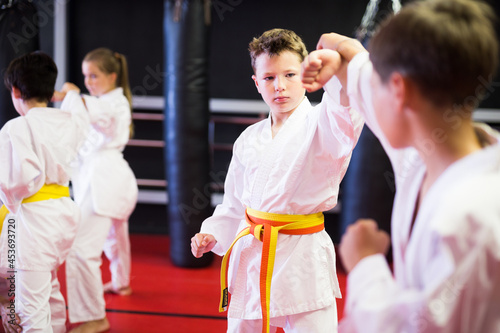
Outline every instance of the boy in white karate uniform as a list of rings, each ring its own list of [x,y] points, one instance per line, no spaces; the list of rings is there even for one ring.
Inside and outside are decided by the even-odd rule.
[[[323,34],[318,44],[319,51],[313,52],[304,63],[304,83],[308,90],[316,89],[328,80],[332,71],[332,66],[322,64],[334,50],[341,54],[344,62],[340,69],[334,69],[348,91],[351,104],[362,112],[367,124],[382,142],[393,164],[397,189],[392,216],[392,241],[394,257],[394,277],[383,256],[388,244],[388,236],[378,229],[373,220],[362,220],[349,227],[341,242],[340,255],[349,274],[345,317],[339,328],[344,332],[454,332],[474,333],[500,332],[500,134],[486,125],[472,122],[472,112],[489,89],[488,85],[496,71],[498,60],[498,44],[491,18],[493,11],[486,3],[467,0],[437,0],[419,2],[408,6],[384,23],[371,41],[369,54],[357,41],[335,34]]]
[[[52,97],[58,68],[49,56],[40,52],[34,52],[13,60],[5,72],[5,83],[11,94],[13,103],[20,116],[10,121],[0,130],[0,198],[4,205],[0,219],[3,224],[0,243],[0,265],[2,272],[14,277],[15,291],[15,309],[21,320],[20,325],[24,332],[65,332],[66,308],[57,277],[57,269],[64,261],[74,240],[80,218],[80,211],[69,195],[70,165],[85,138],[89,122],[82,100],[77,97],[72,104],[63,104],[61,108],[72,112],[46,107]]]
[[[334,332],[337,327],[336,297],[341,297],[335,269],[335,252],[332,240],[323,227],[323,212],[332,209],[337,203],[339,184],[345,173],[363,125],[361,118],[352,108],[341,106],[341,85],[335,77],[326,86],[322,102],[314,108],[308,100],[300,79],[301,63],[308,53],[302,41],[292,30],[272,29],[250,43],[250,51],[254,72],[253,79],[259,92],[270,109],[270,117],[247,128],[235,142],[232,159],[226,179],[223,203],[217,206],[213,216],[204,221],[200,233],[192,237],[192,251],[196,258],[209,251],[223,256],[240,231],[254,233],[256,237],[249,235],[238,240],[232,249],[228,267],[229,290],[231,297],[228,315],[228,332],[274,332],[277,327],[283,327],[286,332]],[[278,234],[278,225],[286,225]],[[340,62],[340,56],[332,61]]]

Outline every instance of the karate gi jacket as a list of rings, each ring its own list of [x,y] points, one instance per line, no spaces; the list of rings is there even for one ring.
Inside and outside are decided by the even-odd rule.
[[[234,145],[232,158],[226,178],[223,202],[215,208],[214,215],[203,222],[200,232],[214,235],[218,242],[212,251],[220,256],[225,253],[236,236],[246,225],[244,216],[246,207],[266,212],[282,214],[310,214],[331,210],[337,203],[340,183],[346,171],[352,152],[362,130],[363,122],[356,110],[340,106],[340,84],[336,77],[326,84],[321,103],[313,107],[306,97],[284,124],[276,136],[272,137],[270,117],[250,126],[239,136]],[[341,297],[336,272],[334,245],[325,230],[317,233],[304,235],[291,235],[279,234],[271,288],[270,317],[278,317],[320,309],[333,304],[336,297]],[[254,319],[261,318],[259,283],[262,243],[252,236],[244,236],[233,248],[229,265],[228,278],[231,297],[228,316],[233,318]]]
[[[130,106],[121,88],[117,88],[97,98],[92,96],[84,95],[85,103],[90,116],[91,126],[87,140],[80,150],[78,162],[72,182],[76,202],[80,203],[85,195],[91,195],[94,212],[101,215],[126,221],[136,206],[138,193],[137,181],[128,163],[123,157],[123,151],[129,139],[129,127],[131,123],[131,115]]]
[[[66,105],[66,111],[53,108],[31,108],[26,115],[15,118],[6,123],[0,132],[0,199],[10,211],[4,222],[0,243],[0,266],[2,271],[13,270],[9,259],[14,259],[15,269],[38,271],[53,271],[63,263],[74,240],[80,219],[80,210],[71,198],[67,197],[23,204],[22,200],[35,194],[44,184],[56,184],[68,186],[71,173],[71,166],[77,156],[78,150],[85,140],[89,124],[88,115],[78,94],[71,92],[74,98],[72,103]],[[8,219],[14,220],[14,229]],[[14,252],[10,251],[14,242]]]
[[[370,256],[359,262],[348,276],[347,302],[344,313],[346,315],[339,328],[339,332],[399,332],[428,332],[473,333],[500,332],[500,134],[484,124],[476,124],[476,134],[483,140],[489,142],[488,146],[455,162],[436,180],[421,203],[412,231],[411,226],[417,198],[427,168],[414,148],[396,149],[390,147],[376,121],[371,100],[370,77],[372,73],[372,66],[367,53],[357,54],[348,67],[348,92],[351,104],[363,113],[366,123],[381,141],[392,163],[395,174],[396,193],[392,216],[392,240],[394,260],[394,277],[382,254]],[[432,142],[427,142],[428,153],[432,154]],[[449,117],[450,121],[460,120]]]

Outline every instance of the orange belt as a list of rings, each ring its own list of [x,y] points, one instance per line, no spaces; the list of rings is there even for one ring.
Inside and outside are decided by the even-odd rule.
[[[235,243],[242,237],[251,234],[257,239],[263,242],[260,277],[260,293],[263,324],[263,328],[262,332],[268,333],[270,321],[269,312],[271,283],[273,271],[278,233],[294,235],[302,235],[315,233],[324,230],[324,216],[322,212],[318,213],[306,215],[292,215],[278,214],[263,212],[247,208],[245,215],[248,226],[239,233],[224,256],[222,261],[221,272],[221,297],[219,311],[225,311],[228,305],[227,273],[230,254]]]
[[[48,184],[50,185],[45,184],[38,192],[33,195],[22,200],[22,203],[26,203],[42,201],[52,199],[57,199],[63,197],[70,197],[69,187],[56,184]],[[5,205],[2,205],[0,209],[0,234],[3,227],[3,224],[6,216],[9,212]]]

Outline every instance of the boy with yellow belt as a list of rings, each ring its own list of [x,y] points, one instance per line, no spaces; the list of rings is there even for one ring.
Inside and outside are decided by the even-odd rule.
[[[227,251],[221,275],[223,290],[226,286],[226,269],[231,300],[228,313],[228,332],[273,332],[280,326],[287,332],[334,332],[337,326],[336,297],[341,297],[335,270],[335,253],[332,240],[324,229],[322,212],[332,209],[336,205],[340,182],[345,174],[352,152],[364,123],[355,111],[341,105],[341,85],[335,77],[327,84],[322,102],[314,108],[308,100],[300,79],[301,63],[307,54],[304,44],[294,32],[283,29],[273,29],[254,39],[249,46],[254,72],[253,79],[259,92],[270,109],[270,117],[247,128],[235,142],[231,161],[226,179],[223,203],[217,206],[213,216],[204,221],[200,232],[192,238],[192,252],[197,258],[209,251],[223,256]],[[225,292],[221,306],[227,305]]]
[[[13,60],[6,71],[4,81],[11,94],[13,103],[20,116],[10,121],[0,130],[0,198],[3,203],[3,224],[0,242],[0,266],[2,273],[13,277],[15,312],[19,314],[22,332],[65,332],[66,310],[57,277],[57,269],[64,261],[73,242],[80,219],[80,211],[69,195],[70,165],[85,137],[89,122],[82,100],[78,99],[71,105],[62,105],[61,108],[72,112],[46,107],[52,98],[58,68],[49,56],[41,52],[34,52]]]

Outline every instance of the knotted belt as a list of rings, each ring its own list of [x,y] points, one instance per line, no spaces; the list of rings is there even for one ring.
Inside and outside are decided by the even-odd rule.
[[[270,294],[278,233],[293,235],[300,235],[316,233],[324,229],[324,216],[322,212],[308,215],[288,215],[263,212],[248,208],[245,213],[246,221],[248,226],[240,232],[232,243],[222,260],[221,271],[221,297],[219,309],[220,312],[225,311],[228,305],[227,273],[229,260],[232,249],[235,243],[242,237],[251,234],[257,239],[263,242],[260,276],[260,294],[263,323],[263,328],[262,332],[269,332],[270,317],[269,316]]]
[[[28,203],[48,200],[51,199],[56,199],[64,197],[70,197],[69,187],[56,184],[48,184],[50,185],[45,184],[38,192],[33,195],[22,200],[22,203]],[[4,221],[6,216],[9,212],[4,204],[0,209],[0,234],[2,229]]]

